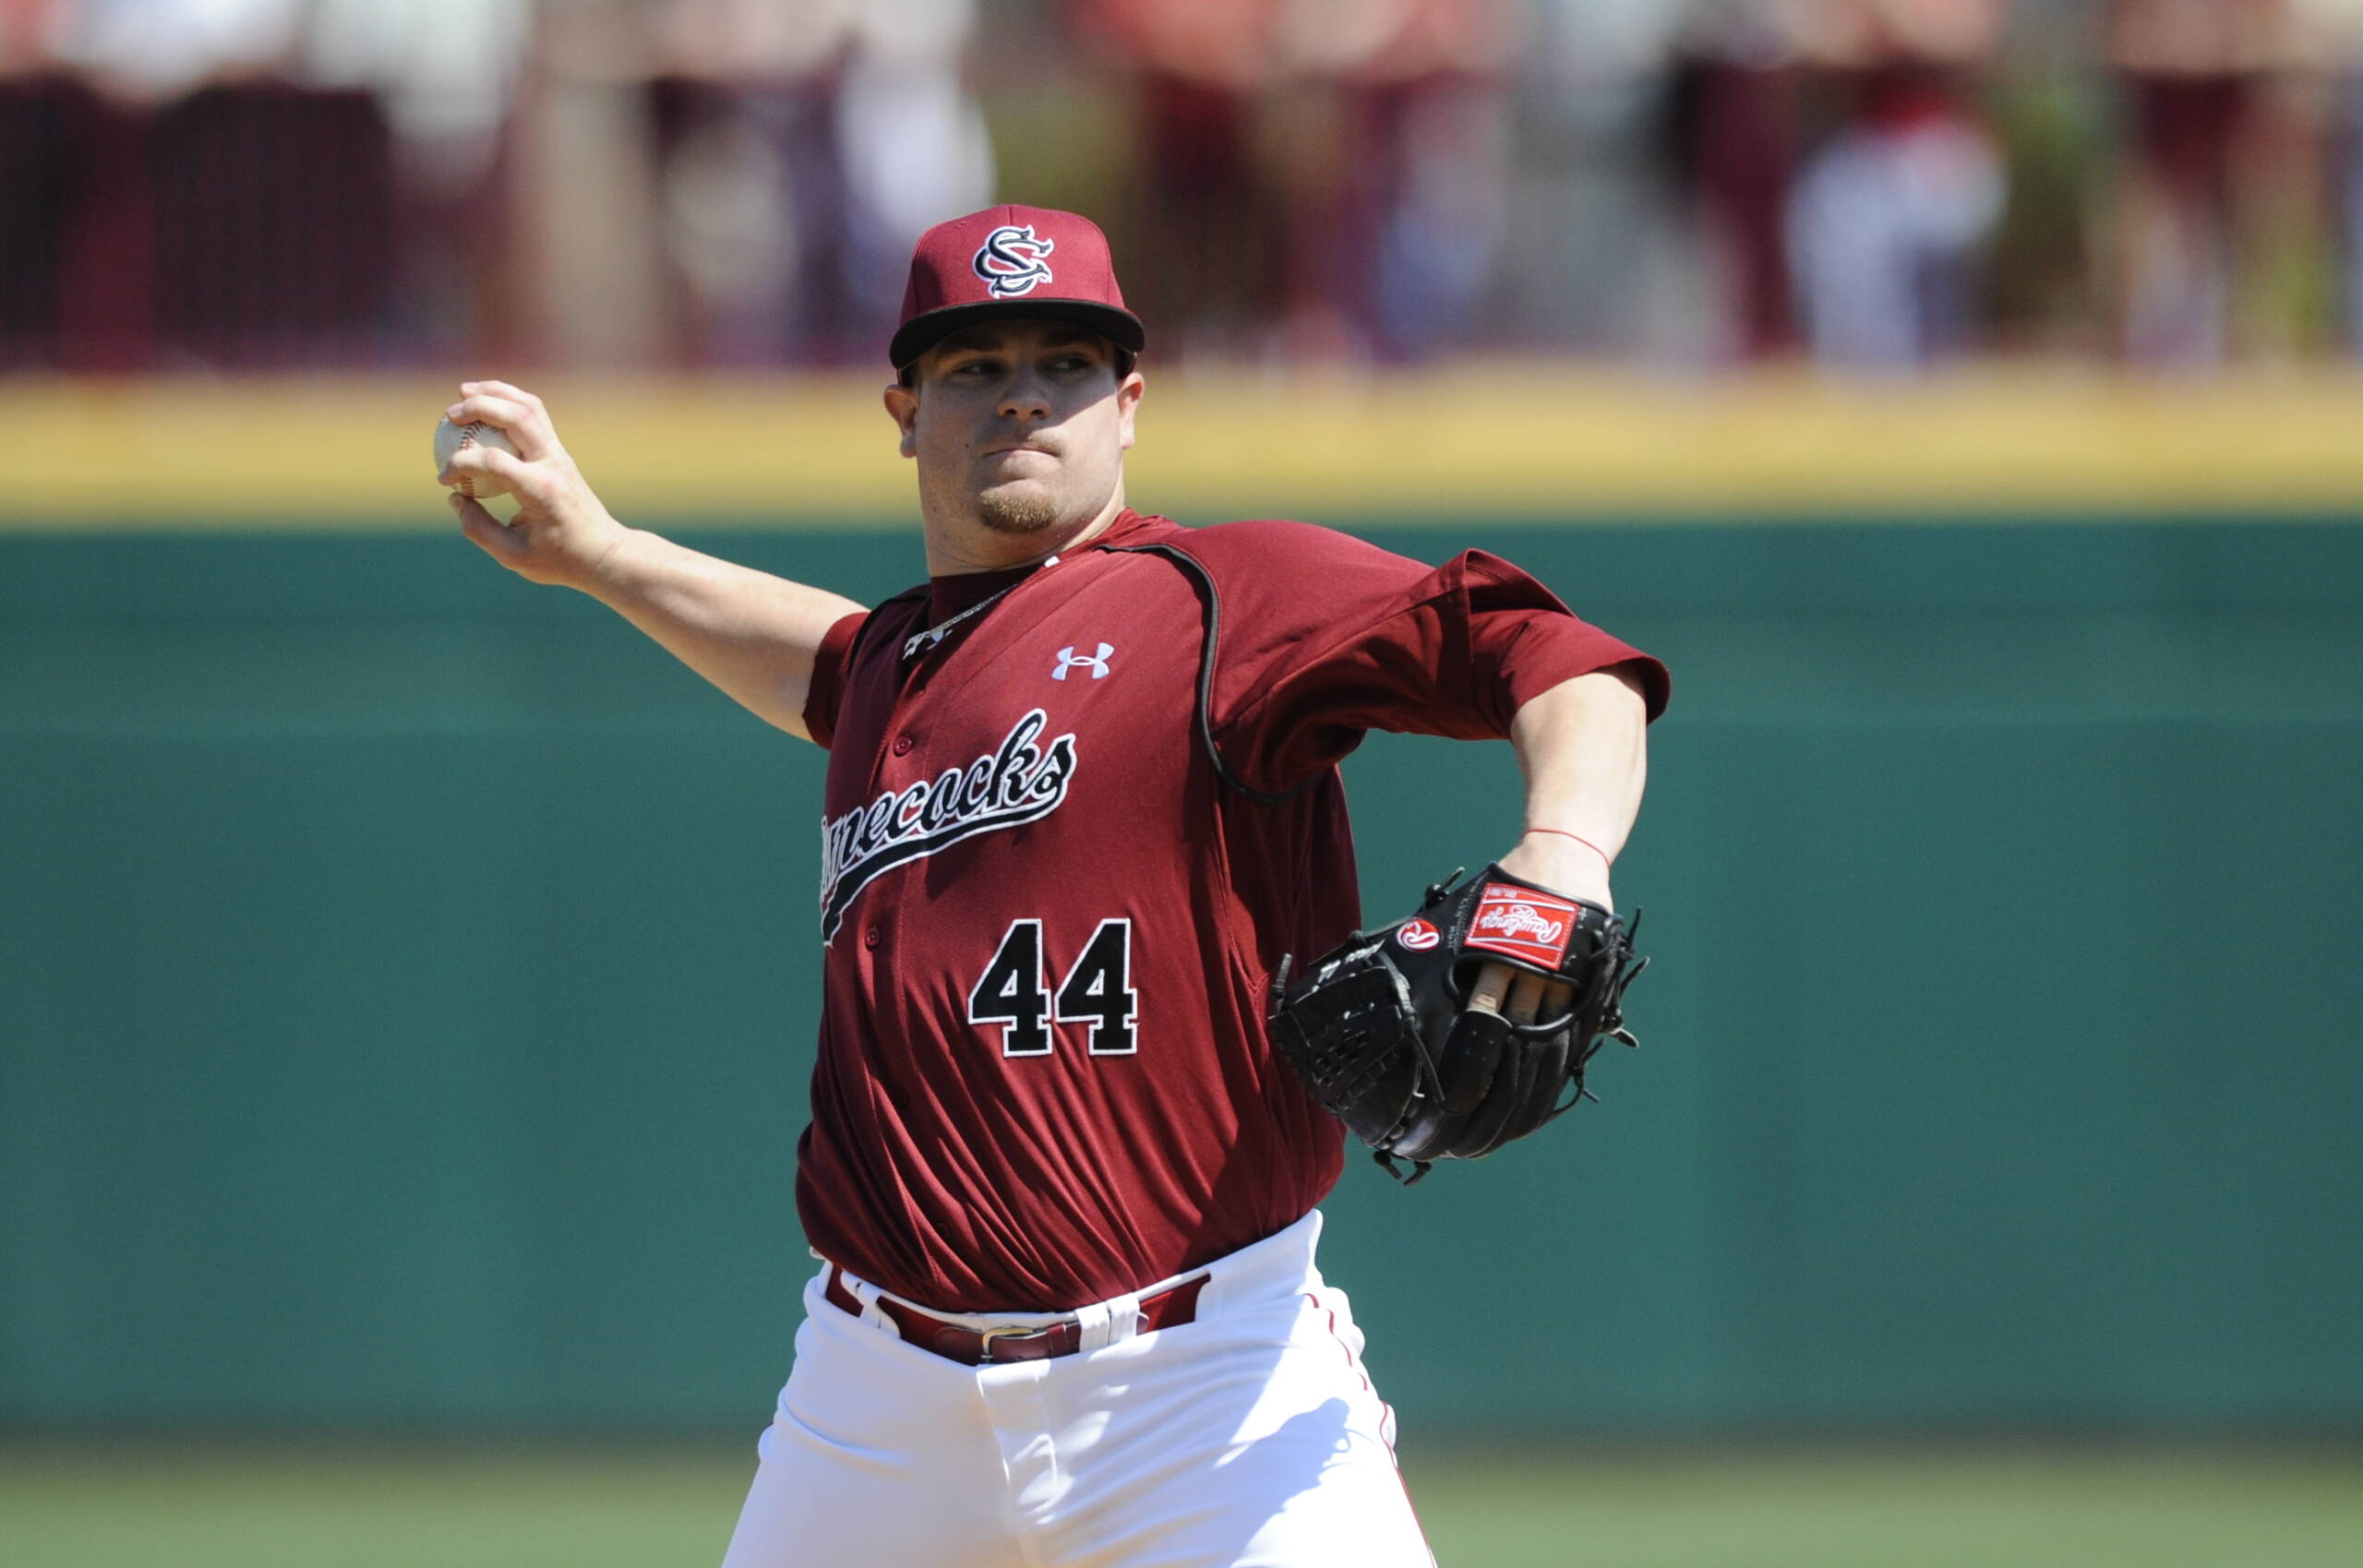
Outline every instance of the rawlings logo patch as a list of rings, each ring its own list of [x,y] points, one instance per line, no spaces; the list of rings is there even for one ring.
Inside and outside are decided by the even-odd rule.
[[[1573,902],[1511,885],[1487,883],[1470,923],[1463,946],[1503,953],[1546,970],[1556,970],[1562,964],[1580,913]]]
[[[1421,918],[1415,918],[1404,924],[1398,930],[1397,940],[1407,951],[1424,952],[1435,948],[1442,940],[1440,931],[1431,923]]]
[[[996,298],[1020,297],[1054,278],[1046,259],[1055,249],[1055,241],[1046,237],[1038,238],[1032,225],[1004,225],[992,231],[971,260],[975,274],[989,284],[989,292]]]

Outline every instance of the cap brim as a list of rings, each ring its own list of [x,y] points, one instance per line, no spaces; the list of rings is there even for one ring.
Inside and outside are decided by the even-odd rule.
[[[942,338],[973,325],[995,319],[1031,318],[1073,322],[1105,336],[1123,349],[1136,355],[1145,348],[1146,331],[1138,317],[1127,311],[1089,300],[1024,298],[947,306],[916,316],[897,329],[890,343],[890,361],[898,373],[906,368]]]

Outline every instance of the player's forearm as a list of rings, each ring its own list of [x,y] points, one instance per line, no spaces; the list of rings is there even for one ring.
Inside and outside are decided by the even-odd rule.
[[[839,595],[701,554],[643,530],[626,530],[584,588],[760,718],[799,736],[808,735],[802,714],[817,652],[831,625],[863,607]]]
[[[1574,677],[1530,699],[1514,715],[1511,737],[1526,782],[1525,834],[1503,867],[1531,880],[1609,905],[1610,867],[1623,847],[1637,816],[1646,781],[1646,705],[1637,684],[1613,669]]]

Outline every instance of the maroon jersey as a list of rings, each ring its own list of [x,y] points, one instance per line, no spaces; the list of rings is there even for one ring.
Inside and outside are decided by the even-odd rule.
[[[814,739],[828,747],[822,900],[825,994],[810,1125],[799,1146],[798,1214],[816,1251],[894,1293],[946,1311],[1062,1311],[1131,1291],[1262,1239],[1302,1215],[1337,1179],[1344,1134],[1266,1044],[1267,984],[1282,955],[1325,952],[1359,924],[1359,893],[1337,763],[1371,728],[1498,739],[1522,702],[1568,677],[1634,663],[1656,716],[1667,682],[1657,662],[1575,617],[1531,577],[1479,551],[1433,569],[1325,528],[1265,521],[1193,530],[1129,511],[1090,545],[1033,569],[942,579],[838,623],[822,647],[805,714]]]

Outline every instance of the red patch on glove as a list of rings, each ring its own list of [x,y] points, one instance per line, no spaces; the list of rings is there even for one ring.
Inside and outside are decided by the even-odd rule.
[[[1511,885],[1487,883],[1464,940],[1464,948],[1497,952],[1543,969],[1555,971],[1562,964],[1581,912],[1572,901]]]

